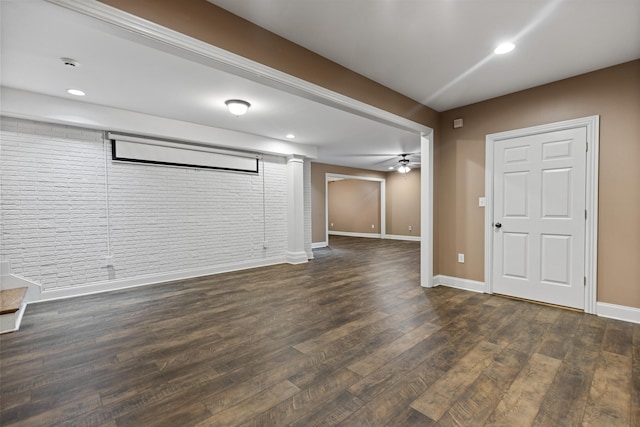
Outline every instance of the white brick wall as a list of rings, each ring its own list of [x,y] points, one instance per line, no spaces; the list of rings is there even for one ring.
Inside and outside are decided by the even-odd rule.
[[[284,256],[286,249],[286,164],[283,158],[265,156],[259,176],[210,170],[110,162],[110,143],[103,143],[101,132],[3,117],[0,145],[0,173],[2,240],[0,246],[2,258],[11,262],[13,272],[41,284],[46,289],[83,285],[99,281],[173,272]],[[267,250],[263,248],[263,177],[265,192]],[[108,252],[109,241],[114,262],[113,270],[103,267]],[[111,231],[107,235],[107,221]]]

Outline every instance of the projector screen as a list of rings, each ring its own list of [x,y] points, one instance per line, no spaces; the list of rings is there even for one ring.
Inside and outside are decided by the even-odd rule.
[[[153,164],[216,169],[252,173],[259,173],[258,155],[251,153],[237,152],[200,146],[156,140],[109,133],[109,138],[112,142],[112,156],[113,160]]]

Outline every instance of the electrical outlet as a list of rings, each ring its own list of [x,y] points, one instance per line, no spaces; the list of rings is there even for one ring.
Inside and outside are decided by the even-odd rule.
[[[458,263],[462,263],[466,262],[464,260],[464,255],[463,253],[459,253],[458,256]]]
[[[373,224],[371,224],[371,228],[374,229],[375,227],[375,225]]]
[[[486,198],[484,197],[479,197],[479,207],[486,207]]]
[[[334,225],[334,224],[332,221],[330,224],[330,227],[333,227]]]
[[[412,227],[410,224],[408,227],[408,231],[412,231]]]

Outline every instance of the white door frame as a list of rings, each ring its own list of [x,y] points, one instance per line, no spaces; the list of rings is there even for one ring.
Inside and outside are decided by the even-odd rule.
[[[485,218],[485,257],[484,261],[485,281],[485,293],[493,293],[492,284],[493,270],[493,184],[494,162],[494,144],[499,141],[549,132],[585,127],[587,136],[586,175],[586,219],[585,242],[585,313],[596,314],[597,284],[597,250],[598,216],[598,175],[599,153],[599,115],[582,118],[492,134],[486,135],[485,158],[485,195],[486,199]]]
[[[293,76],[233,53],[169,29],[99,2],[88,2],[84,0],[45,0],[50,3],[67,8],[116,26],[143,37],[145,41],[165,51],[176,53],[195,61],[199,61],[222,70],[304,97],[347,112],[414,132],[420,136],[423,161],[421,188],[421,260],[420,285],[427,287],[433,286],[433,167],[434,133],[432,128],[333,91]],[[426,164],[424,156],[429,156]]]
[[[380,238],[382,239],[386,238],[386,179],[373,177],[348,175],[332,173],[325,173],[325,233],[326,231],[325,240],[328,246],[329,240],[329,218],[328,214],[329,206],[328,184],[331,178],[346,179],[353,179],[367,181],[380,182]]]

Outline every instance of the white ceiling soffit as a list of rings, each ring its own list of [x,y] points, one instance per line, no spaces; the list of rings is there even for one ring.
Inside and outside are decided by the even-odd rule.
[[[429,134],[429,128],[292,77],[92,0],[50,0],[26,2],[2,1],[2,85],[10,89],[70,99],[65,90],[78,87],[88,94],[80,102],[140,113],[198,125],[230,130],[289,143],[317,146],[318,162],[386,171],[385,161],[402,152],[419,152],[421,134]],[[231,116],[223,103],[231,98],[242,98],[252,103],[248,114],[241,117]],[[60,57],[74,57],[81,65],[72,69],[61,64]],[[292,141],[285,138],[290,132],[297,136]]]
[[[208,0],[208,1],[434,109],[443,111],[640,58],[640,0],[495,0],[489,1],[451,0],[408,0],[400,1],[378,0],[321,1],[317,0]],[[492,50],[503,41],[513,41],[517,48],[508,55],[496,56]]]

